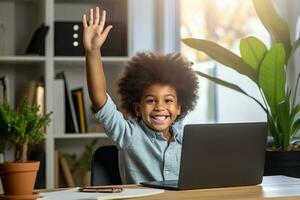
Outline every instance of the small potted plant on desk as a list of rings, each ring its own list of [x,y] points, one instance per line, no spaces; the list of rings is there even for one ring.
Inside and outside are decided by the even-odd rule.
[[[297,80],[292,91],[286,80],[286,72],[289,61],[291,57],[296,50],[300,43],[300,37],[292,43],[290,38],[290,34],[288,25],[277,13],[270,0],[252,0],[255,9],[261,21],[269,33],[272,39],[272,45],[269,50],[264,43],[255,37],[246,37],[240,41],[240,49],[241,57],[235,54],[212,41],[190,38],[182,40],[188,46],[205,53],[209,56],[217,61],[241,74],[246,76],[257,85],[259,91],[264,101],[262,103],[242,89],[237,85],[206,74],[201,72],[196,72],[200,76],[206,78],[216,83],[246,95],[258,103],[265,112],[267,117],[268,131],[271,138],[271,143],[268,147],[266,152],[265,175],[274,175],[281,174],[300,178],[300,149],[294,143],[294,137],[300,127],[300,117],[298,116],[300,109],[300,103],[296,104],[296,97],[300,75],[298,75]]]
[[[4,192],[1,198],[8,199],[36,199],[39,195],[33,192],[36,175],[39,168],[39,161],[27,161],[27,155],[28,145],[30,144],[34,145],[43,141],[45,136],[44,131],[44,126],[50,124],[50,113],[45,115],[39,115],[39,105],[29,105],[26,101],[18,111],[11,108],[9,104],[6,101],[0,105],[0,139],[15,146],[15,155],[14,162],[8,162],[0,163],[0,174]]]

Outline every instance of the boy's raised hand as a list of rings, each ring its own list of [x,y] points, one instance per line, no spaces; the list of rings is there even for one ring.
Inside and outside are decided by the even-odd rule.
[[[106,39],[108,34],[110,31],[112,27],[111,25],[107,26],[104,30],[104,27],[106,19],[106,12],[107,11],[103,10],[100,18],[100,14],[99,7],[96,7],[95,12],[95,16],[94,14],[94,10],[90,8],[89,15],[89,21],[87,24],[87,18],[85,14],[84,14],[82,18],[83,26],[83,42],[84,48],[88,51],[90,51],[99,50],[103,44]]]

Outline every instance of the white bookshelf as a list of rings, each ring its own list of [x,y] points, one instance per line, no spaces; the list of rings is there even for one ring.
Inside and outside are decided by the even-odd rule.
[[[94,7],[100,3],[104,5],[109,9],[113,9],[115,4],[126,5],[127,10],[130,5],[130,0],[122,0],[121,4],[119,0],[104,0],[100,2],[93,0],[78,0],[74,1],[64,0],[6,0],[0,2],[0,20],[4,22],[5,30],[5,50],[4,55],[0,55],[0,75],[7,75],[10,81],[9,90],[13,106],[17,102],[19,86],[32,79],[37,79],[41,76],[44,76],[45,88],[46,113],[52,111],[54,107],[53,94],[53,83],[56,72],[65,71],[68,76],[70,88],[84,87],[84,97],[87,120],[89,124],[91,119],[90,104],[86,85],[85,70],[85,60],[84,56],[58,56],[54,55],[55,44],[54,31],[54,21],[81,21],[82,14],[87,13],[89,8]],[[103,132],[74,133],[68,134],[61,130],[61,135],[54,134],[54,124],[52,123],[47,127],[46,134],[45,150],[46,154],[46,184],[47,188],[54,188],[54,151],[57,149],[63,152],[66,146],[66,151],[78,153],[83,150],[85,145],[96,137],[100,140],[107,141],[107,135]],[[107,75],[107,82],[114,82],[124,65],[132,54],[130,34],[127,32],[127,56],[119,56],[103,57],[103,61]],[[45,56],[37,56],[25,55],[26,49],[35,30],[42,22],[50,27],[45,42]],[[130,18],[129,11],[123,11],[115,12],[111,11],[112,15],[107,18],[113,21],[121,21],[128,25],[127,30],[129,30]],[[115,89],[112,85],[110,89],[113,97],[116,94]],[[74,140],[77,145],[72,148]],[[119,12],[124,16],[117,16]],[[65,10],[73,10],[71,12]]]
[[[0,56],[0,63],[5,64],[5,63],[7,64],[12,63],[10,64],[24,63],[28,63],[41,62],[45,62],[46,60],[47,59],[43,56]]]
[[[55,74],[60,71],[64,71],[68,77],[70,88],[84,87],[84,99],[88,124],[92,117],[90,110],[90,102],[86,85],[85,68],[85,60],[84,56],[58,56],[54,55],[55,44],[54,31],[54,21],[81,21],[81,15],[88,12],[88,8],[101,4],[120,5],[127,1],[126,16],[118,16],[125,11],[114,12],[110,9],[118,9],[118,6],[107,6],[108,20],[117,20],[122,17],[121,21],[127,23],[127,56],[117,56],[103,57],[104,70],[106,75],[107,85],[108,92],[118,104],[116,82],[122,72],[126,62],[137,52],[142,51],[161,50],[161,26],[156,22],[161,20],[155,14],[160,3],[152,0],[103,0],[99,2],[98,0],[4,0],[0,2],[0,21],[4,21],[5,31],[5,53],[0,56],[0,76],[5,75],[9,78],[9,96],[10,102],[13,106],[18,101],[21,86],[30,80],[38,80],[41,76],[44,77],[45,89],[45,107],[47,113],[53,111],[54,105],[53,95]],[[95,138],[99,138],[99,145],[110,144],[110,141],[104,132],[90,132],[82,134],[78,133],[74,134],[65,133],[61,129],[61,135],[54,134],[54,125],[52,122],[46,129],[45,151],[46,155],[46,188],[54,188],[54,153],[56,149],[65,152],[77,153],[83,150],[85,146]],[[36,56],[26,55],[24,54],[34,32],[43,22],[50,27],[46,37],[45,46],[45,56]]]
[[[63,63],[70,62],[78,62],[82,63],[85,62],[85,57],[79,57],[63,56],[56,56],[54,59],[55,62],[59,63],[59,62]],[[129,57],[103,57],[102,61],[105,62],[114,62],[118,63],[119,61],[119,63],[126,62],[129,60]]]

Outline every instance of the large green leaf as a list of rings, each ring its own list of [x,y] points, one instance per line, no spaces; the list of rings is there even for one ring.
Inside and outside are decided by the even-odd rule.
[[[197,71],[196,70],[196,74],[202,77],[206,78],[215,83],[231,89],[241,93],[249,97],[258,103],[267,114],[267,109],[262,105],[260,101],[253,97],[248,94],[238,86],[234,84],[228,82],[215,77],[213,77],[204,73]]]
[[[261,41],[255,37],[251,36],[246,38],[245,38],[240,41],[240,50],[241,56],[245,62],[249,64],[251,67],[257,71],[258,70],[260,65],[268,50],[267,49],[266,45]]]
[[[294,123],[292,127],[291,133],[292,133],[291,137],[293,137],[297,132],[300,128],[300,118],[298,119],[294,122]]]
[[[267,114],[267,118],[268,128],[269,132],[272,136],[273,137],[275,146],[277,146],[277,147],[281,145],[281,139],[280,130],[279,132],[276,124],[275,121],[274,117],[275,118],[272,114],[268,113]]]
[[[278,43],[282,43],[284,46],[286,54],[287,54],[285,63],[286,61],[287,63],[291,50],[291,44],[289,28],[287,22],[282,19],[277,13],[273,5],[271,0],[252,0],[253,3],[257,14],[259,17],[262,23],[271,35],[273,42]]]
[[[283,142],[282,143],[284,148],[286,148],[289,146],[290,140],[290,135],[291,133],[289,129],[289,108],[289,100],[287,97],[284,101],[280,102],[277,106],[277,122],[280,128],[283,140]]]
[[[282,101],[284,101],[285,97],[285,91],[286,79],[284,66],[285,62],[285,52],[282,44],[274,44],[269,51],[265,57],[261,65],[259,73],[259,84],[262,89],[272,113],[276,113],[277,105]]]
[[[291,113],[290,116],[290,121],[294,121],[294,118],[296,115],[300,110],[300,103],[298,104],[293,108]]]
[[[295,121],[295,117],[300,111],[300,103],[296,105],[292,110],[290,117],[291,137],[292,137],[296,134],[300,127],[300,119],[296,119]]]
[[[233,69],[241,74],[245,75],[255,82],[257,85],[258,83],[258,75],[254,69],[249,65],[241,58],[235,54],[223,47],[211,41],[201,39],[197,39],[189,38],[187,39],[182,39],[183,43],[190,47],[204,52],[209,56],[217,61],[230,68]]]

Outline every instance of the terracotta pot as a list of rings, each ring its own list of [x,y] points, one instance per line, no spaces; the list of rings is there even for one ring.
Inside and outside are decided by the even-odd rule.
[[[22,163],[13,163],[9,162],[0,164],[0,174],[4,192],[5,195],[32,195],[36,178],[36,175],[39,168],[40,162],[38,161],[28,161],[30,162]]]

